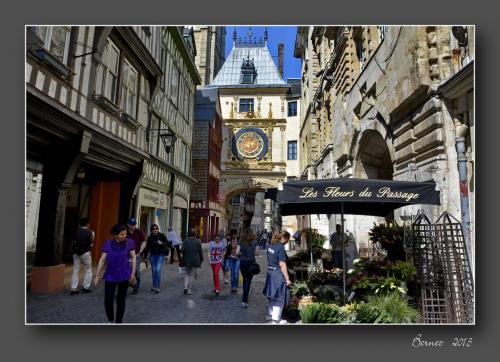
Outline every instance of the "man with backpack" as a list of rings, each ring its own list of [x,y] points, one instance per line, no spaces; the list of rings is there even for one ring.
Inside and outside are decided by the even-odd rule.
[[[92,280],[92,260],[90,251],[92,247],[95,236],[94,231],[89,228],[90,223],[88,218],[85,217],[80,219],[80,227],[75,234],[73,242],[73,269],[70,294],[73,295],[79,293],[78,287],[79,279],[80,263],[83,263],[85,272],[83,283],[83,288],[81,291],[84,293],[91,293],[90,285]]]

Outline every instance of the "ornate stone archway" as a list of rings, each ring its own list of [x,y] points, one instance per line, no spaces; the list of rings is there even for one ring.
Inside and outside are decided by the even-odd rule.
[[[221,211],[222,225],[226,225],[229,229],[230,219],[230,204],[233,197],[243,193],[263,193],[268,189],[273,188],[277,188],[280,183],[284,180],[281,178],[261,176],[248,177],[248,176],[239,178],[226,176],[225,178],[221,179],[220,190],[221,194],[224,195],[224,199],[221,203]],[[261,195],[261,199],[263,200],[263,195]]]
[[[353,177],[364,179],[383,179],[392,180],[394,171],[393,164],[394,154],[394,150],[390,142],[389,136],[385,128],[378,122],[374,120],[365,125],[365,128],[353,142],[352,148],[353,162]],[[374,223],[385,222],[385,218],[366,216],[346,215],[346,229],[354,234],[359,249],[368,248],[370,245],[368,233]],[[341,222],[339,216],[336,222]]]
[[[393,176],[393,167],[390,150],[386,142],[380,133],[376,130],[366,130],[361,136],[358,143],[357,143],[354,167],[354,176],[357,178],[382,179],[392,180]]]

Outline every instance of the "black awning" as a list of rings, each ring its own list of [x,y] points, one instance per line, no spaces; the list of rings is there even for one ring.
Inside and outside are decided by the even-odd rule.
[[[394,210],[404,206],[418,204],[425,204],[440,205],[440,192],[436,190],[436,182],[412,182],[370,179],[338,178],[334,179],[325,179],[302,181],[283,182],[283,190],[278,192],[277,200],[280,205],[281,215],[333,214],[341,214],[341,204],[343,204],[343,214],[351,214],[381,216],[385,216]]]
[[[265,199],[270,199],[276,201],[277,201],[277,197],[278,189],[276,188],[267,188],[265,192]]]

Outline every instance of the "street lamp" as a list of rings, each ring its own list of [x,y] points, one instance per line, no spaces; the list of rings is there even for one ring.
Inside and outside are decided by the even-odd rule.
[[[148,140],[151,132],[159,132],[159,136],[161,140],[166,153],[169,154],[174,145],[177,138],[175,134],[168,129],[153,129],[149,128],[147,132],[148,136]]]

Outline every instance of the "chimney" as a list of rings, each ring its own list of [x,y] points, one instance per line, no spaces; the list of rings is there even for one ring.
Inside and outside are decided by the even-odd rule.
[[[281,43],[278,46],[278,69],[281,76],[282,78],[283,76],[283,59],[284,45],[285,44]]]

